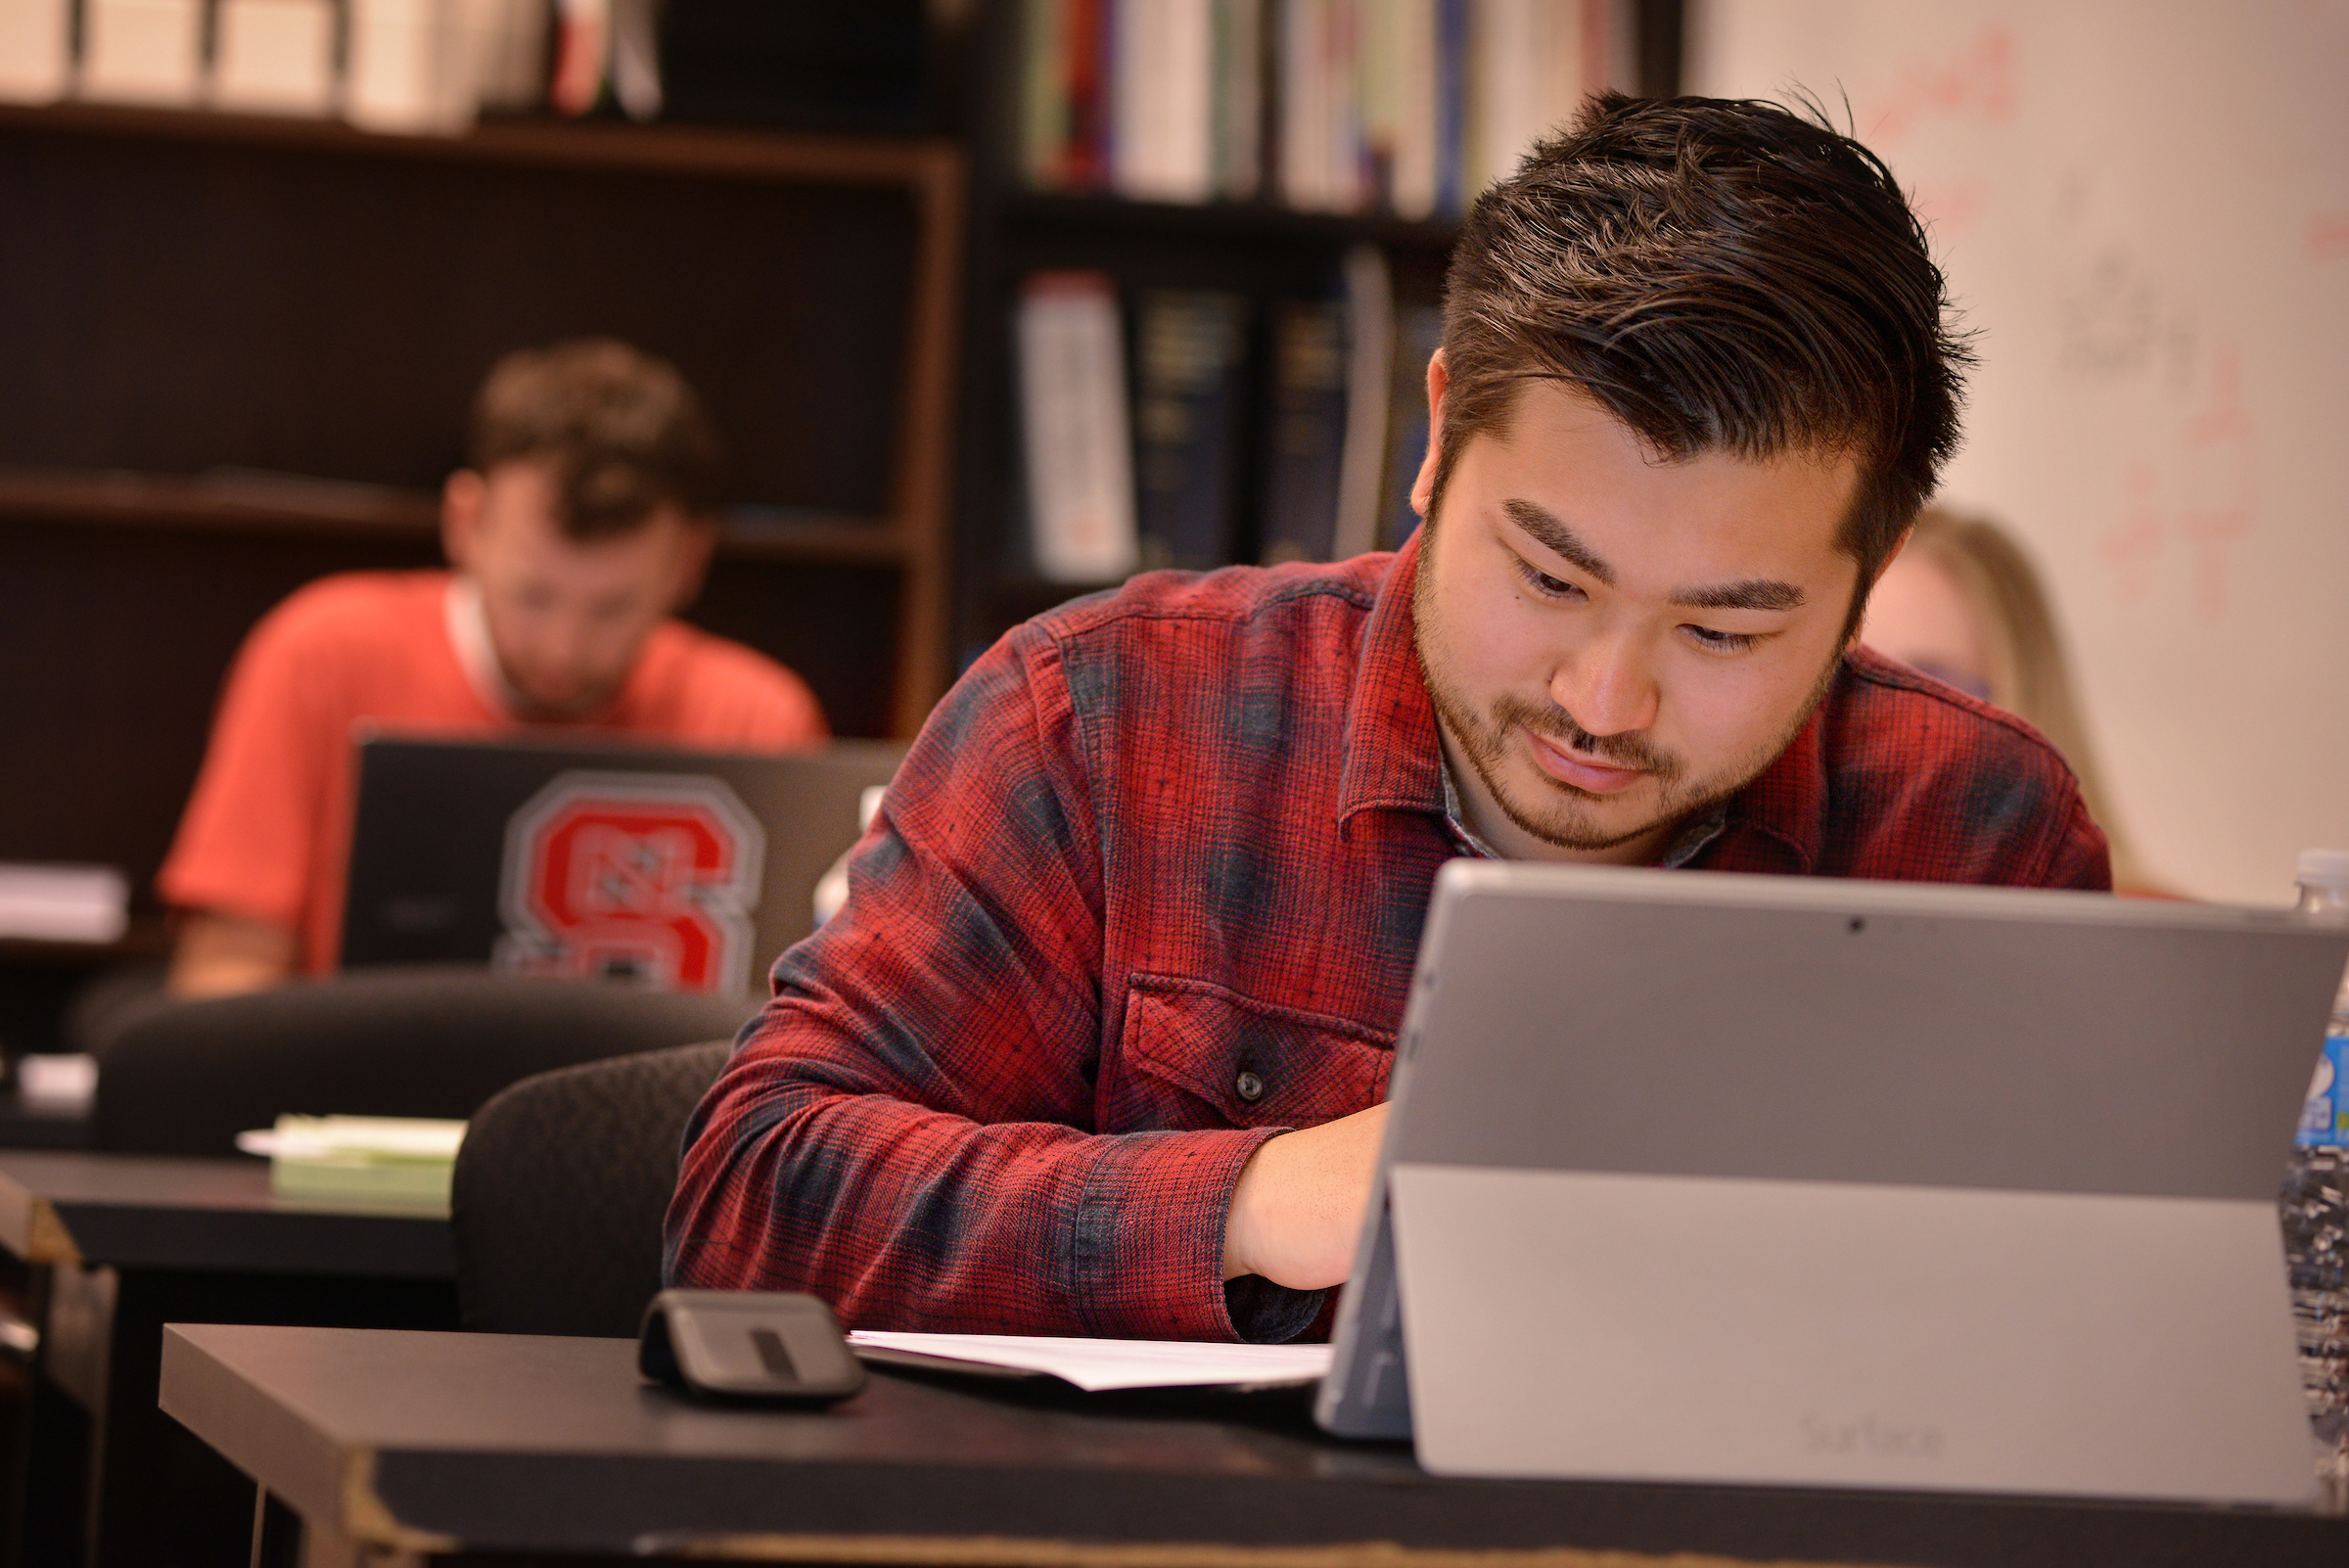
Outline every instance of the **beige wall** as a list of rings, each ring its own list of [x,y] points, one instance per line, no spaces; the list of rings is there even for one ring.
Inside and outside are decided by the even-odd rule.
[[[2349,0],[1691,0],[1689,91],[1773,97],[1798,82],[1842,114],[1916,194],[1982,351],[1963,452],[1948,476],[1947,498],[2008,523],[2050,577],[2119,811],[2153,872],[2196,896],[2269,903],[2289,898],[2292,857],[2304,846],[2349,847]]]

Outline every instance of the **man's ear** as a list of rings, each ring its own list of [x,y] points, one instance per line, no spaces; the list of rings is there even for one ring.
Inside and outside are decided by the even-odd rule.
[[[1431,356],[1426,373],[1426,384],[1429,412],[1429,438],[1423,462],[1411,487],[1409,499],[1414,511],[1424,522],[1431,504],[1442,445],[1443,404],[1449,382],[1443,350],[1439,347]]]
[[[1911,541],[1913,535],[1913,524],[1904,530],[1892,548],[1887,552],[1876,567],[1868,584],[1870,592]]]
[[[470,572],[478,540],[485,490],[484,475],[469,469],[460,469],[450,475],[443,487],[440,510],[441,535],[444,555],[451,566],[462,572]]]
[[[704,583],[719,534],[719,527],[714,519],[695,517],[685,521],[678,533],[674,560],[670,612],[681,611],[697,597]]]
[[[1892,548],[1875,568],[1861,596],[1862,613],[1846,641],[1846,652],[1861,642],[1865,618],[1865,603],[1884,574],[1907,546],[1913,534],[1913,525],[1904,530]]]

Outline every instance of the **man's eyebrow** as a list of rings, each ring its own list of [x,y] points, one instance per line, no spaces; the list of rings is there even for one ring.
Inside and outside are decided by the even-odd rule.
[[[1780,612],[1796,610],[1808,602],[1802,587],[1775,579],[1753,578],[1685,589],[1673,594],[1668,602],[1681,608]],[[1503,511],[1535,541],[1603,584],[1613,585],[1615,573],[1560,519],[1532,501],[1514,498],[1502,502]]]
[[[1669,602],[1680,608],[1782,612],[1801,608],[1808,600],[1803,588],[1779,580],[1755,578],[1686,589],[1674,593]]]
[[[1502,501],[1502,510],[1533,539],[1566,562],[1607,585],[1615,583],[1615,573],[1583,542],[1563,521],[1535,503],[1522,499],[1513,498]]]

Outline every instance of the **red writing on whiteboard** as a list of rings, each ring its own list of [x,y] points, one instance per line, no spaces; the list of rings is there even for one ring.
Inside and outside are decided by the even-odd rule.
[[[2017,103],[2014,82],[2015,45],[2012,33],[2003,23],[1985,25],[1961,55],[1942,63],[1913,62],[1905,67],[1885,104],[1866,119],[1870,141],[1886,145],[1903,141],[1921,121],[1935,116],[1969,117],[1991,125],[2003,125],[2012,118]]]
[[[2201,619],[2215,622],[2225,614],[2228,601],[2228,547],[2252,533],[2257,506],[2256,427],[2242,405],[2240,353],[2232,346],[2214,355],[2201,410],[2182,422],[2170,446],[2174,467],[2143,459],[2130,464],[2124,475],[2121,517],[2096,539],[2096,555],[2109,574],[2115,597],[2125,606],[2142,601],[2152,587],[2156,568],[2173,537],[2186,547],[2194,610]],[[2164,516],[2164,477],[2174,502],[2174,515]]]
[[[2141,462],[2131,465],[2125,483],[2127,499],[2121,521],[2102,534],[2097,541],[2097,553],[2112,574],[2115,595],[2124,605],[2142,602],[2149,587],[2153,561],[2161,552],[2166,537],[2156,499],[2157,476],[2152,464]]]
[[[2232,346],[2215,355],[2208,408],[2186,423],[2182,431],[2183,499],[2180,521],[2185,538],[2194,547],[2195,605],[2205,619],[2217,620],[2226,606],[2225,546],[2249,534],[2256,498],[2255,431],[2241,404],[2239,354]]]

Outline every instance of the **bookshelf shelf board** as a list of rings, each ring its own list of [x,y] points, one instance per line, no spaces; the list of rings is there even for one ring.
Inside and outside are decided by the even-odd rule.
[[[1002,213],[1013,224],[1039,229],[1177,231],[1242,238],[1251,236],[1330,243],[1364,241],[1405,250],[1448,251],[1457,234],[1457,225],[1448,221],[1410,221],[1388,214],[1351,214],[1303,210],[1267,203],[1220,202],[1194,205],[1135,201],[1108,195],[1071,195],[1023,192],[1006,197]]]
[[[722,557],[750,560],[817,562],[846,565],[898,565],[912,555],[905,530],[881,520],[840,519],[747,527],[737,524],[722,526],[717,553]]]
[[[489,119],[461,134],[392,134],[363,130],[334,119],[69,103],[44,106],[0,105],[0,127],[120,137],[206,142],[422,161],[531,164],[856,186],[926,186],[957,175],[962,155],[955,143],[941,137],[896,137],[544,119]]]
[[[0,470],[0,520],[246,532],[431,538],[438,532],[438,501],[431,492],[302,477],[236,474],[188,477],[99,471]],[[719,557],[755,561],[895,566],[910,555],[905,530],[884,520],[828,518],[781,523],[730,524],[720,529]]]
[[[86,472],[0,469],[0,520],[261,532],[292,532],[403,536],[430,535],[438,530],[438,501],[428,493],[375,485],[287,477],[173,476],[120,472]]]

